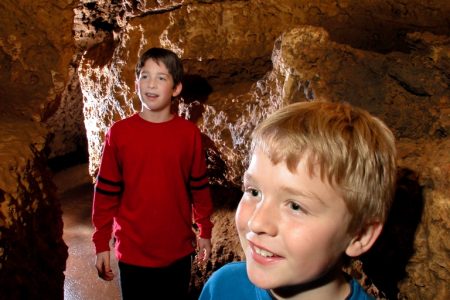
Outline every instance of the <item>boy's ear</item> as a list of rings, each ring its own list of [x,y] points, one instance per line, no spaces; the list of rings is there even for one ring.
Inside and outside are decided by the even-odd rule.
[[[182,89],[182,84],[181,82],[179,83],[174,87],[172,97],[176,97],[177,96],[181,93]]]
[[[368,251],[372,246],[375,242],[379,236],[383,228],[383,224],[379,222],[374,222],[369,224],[368,224],[357,233],[353,239],[352,239],[347,247],[345,252],[348,256],[352,257],[356,257]]]

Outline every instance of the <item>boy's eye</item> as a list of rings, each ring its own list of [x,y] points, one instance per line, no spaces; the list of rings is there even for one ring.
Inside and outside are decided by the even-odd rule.
[[[290,201],[289,204],[289,208],[294,211],[297,212],[304,212],[305,214],[305,211],[303,207],[299,204],[293,201]]]
[[[159,80],[164,81],[166,81],[166,77],[161,76],[160,75]]]
[[[261,192],[259,190],[252,188],[246,188],[245,187],[244,192],[247,194],[252,197],[259,197],[261,196]]]
[[[148,76],[146,75],[141,75],[140,77],[141,81],[143,79],[147,79]]]
[[[251,189],[250,192],[250,193],[253,197],[257,197],[261,194],[260,193],[259,191],[255,189]]]

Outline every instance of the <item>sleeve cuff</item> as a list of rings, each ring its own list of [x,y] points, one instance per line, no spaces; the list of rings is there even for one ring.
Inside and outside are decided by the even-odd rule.
[[[213,225],[209,220],[207,224],[198,224],[199,230],[199,237],[202,238],[207,239],[211,239],[212,235],[212,231]]]
[[[97,254],[101,252],[108,251],[110,251],[109,240],[99,241],[100,240],[95,241],[94,239],[95,253]]]

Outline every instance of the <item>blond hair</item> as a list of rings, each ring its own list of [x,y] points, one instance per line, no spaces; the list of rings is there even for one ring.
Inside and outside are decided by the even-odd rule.
[[[296,170],[298,163],[304,154],[308,156],[308,168],[311,175],[318,165],[320,179],[327,181],[340,191],[352,216],[352,220],[349,226],[349,232],[356,232],[369,222],[385,222],[393,198],[396,176],[396,152],[394,135],[381,120],[371,115],[366,111],[346,103],[337,103],[321,101],[294,103],[278,110],[257,126],[252,136],[251,154],[257,148],[267,155],[275,165],[283,161],[292,173]]]

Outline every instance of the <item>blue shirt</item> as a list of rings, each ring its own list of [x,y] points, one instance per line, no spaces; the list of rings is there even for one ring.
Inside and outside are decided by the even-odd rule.
[[[238,300],[248,300],[252,299],[259,300],[272,300],[270,293],[266,290],[257,287],[250,281],[247,275],[245,262],[233,262],[224,266],[212,274],[203,288],[199,300],[231,300],[229,299]],[[370,300],[375,299],[368,295],[355,279],[350,280],[351,291],[350,295],[345,300]]]

